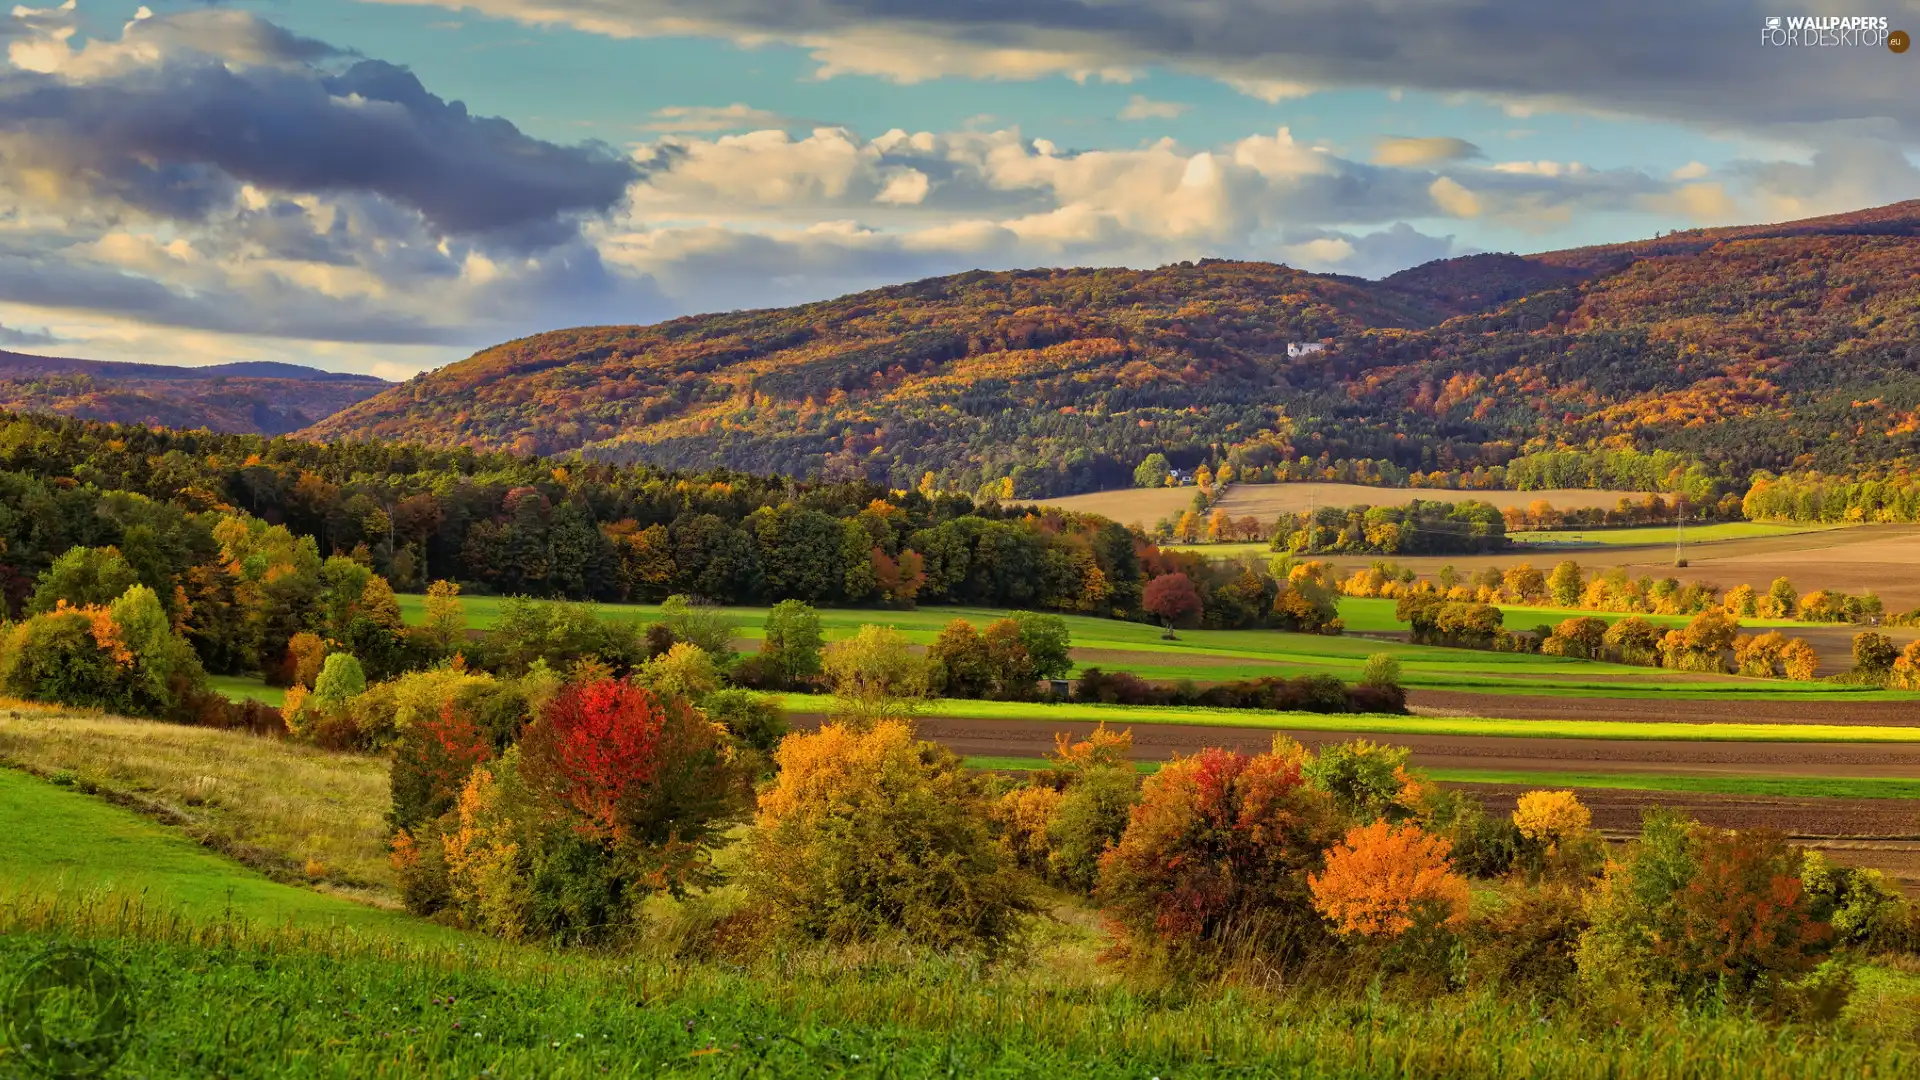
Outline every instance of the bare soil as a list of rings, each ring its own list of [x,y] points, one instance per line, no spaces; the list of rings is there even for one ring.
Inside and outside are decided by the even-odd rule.
[[[1548,720],[1594,720],[1638,722],[1799,724],[1810,723],[1855,726],[1920,726],[1920,702],[1778,701],[1719,701],[1531,696],[1414,689],[1408,693],[1410,709],[1422,715]]]
[[[1892,613],[1920,607],[1920,525],[1867,525],[1809,533],[1689,544],[1686,549],[1687,568],[1673,566],[1673,544],[1502,553],[1482,556],[1416,557],[1394,560],[1427,576],[1448,564],[1465,573],[1491,566],[1504,568],[1522,560],[1543,568],[1567,558],[1590,570],[1624,566],[1638,574],[1712,583],[1726,589],[1747,583],[1762,591],[1777,577],[1787,577],[1800,593],[1830,588],[1852,593],[1876,592]],[[1328,559],[1344,571],[1366,568],[1376,559],[1370,556],[1333,556]]]
[[[1387,736],[1337,732],[1160,724],[1132,725],[1134,760],[1165,760],[1213,746],[1257,753],[1269,748],[1275,735],[1285,734],[1310,748],[1362,738],[1410,747],[1415,765],[1435,768],[1793,776],[1875,777],[1907,778],[1920,776],[1920,744],[1776,743],[1626,740],[1399,734]],[[1043,757],[1053,750],[1056,732],[1084,738],[1097,725],[1083,722],[927,717],[918,722],[919,735],[968,756]],[[814,728],[824,719],[817,714],[795,714],[790,718],[797,727]]]
[[[1220,504],[1235,518],[1252,515],[1267,523],[1282,513],[1298,513],[1312,506],[1399,506],[1415,500],[1453,502],[1472,500],[1490,503],[1498,507],[1525,506],[1542,498],[1558,509],[1595,508],[1612,509],[1622,497],[1641,500],[1644,494],[1621,491],[1570,489],[1542,491],[1461,491],[1442,489],[1389,488],[1337,483],[1311,482],[1275,484],[1244,484],[1232,486]],[[1191,506],[1196,489],[1191,488],[1127,489],[1048,499],[1046,505],[1103,515],[1119,522],[1150,528],[1159,519],[1180,514]]]

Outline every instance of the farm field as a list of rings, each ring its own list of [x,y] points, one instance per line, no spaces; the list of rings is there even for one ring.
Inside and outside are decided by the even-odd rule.
[[[1082,616],[1064,616],[1072,635],[1077,671],[1093,666],[1130,671],[1145,678],[1217,681],[1273,675],[1330,674],[1351,680],[1358,677],[1369,655],[1386,652],[1402,660],[1404,684],[1411,688],[1555,695],[1660,696],[1671,698],[1781,700],[1920,701],[1920,695],[1829,685],[1692,674],[1545,656],[1419,646],[1396,640],[1293,634],[1269,630],[1181,631],[1176,641],[1165,641],[1158,626]],[[930,644],[949,621],[962,617],[980,627],[1007,614],[1002,610],[931,606],[911,611],[823,609],[819,613],[828,640],[846,638],[868,623],[893,626],[918,645]],[[1392,617],[1394,601],[1343,598],[1341,611],[1353,630],[1394,633],[1406,629]],[[490,597],[462,597],[472,628],[486,628],[497,619],[502,599]],[[740,639],[747,644],[761,637],[767,608],[725,608],[741,621]],[[1508,625],[1521,630],[1570,616],[1569,612],[1515,608]],[[658,605],[600,605],[604,617],[645,621],[658,617]],[[417,622],[423,611],[421,597],[404,594],[400,599],[404,617]],[[1673,626],[1685,623],[1684,617],[1655,617]]]
[[[1518,544],[1557,551],[1592,547],[1673,545],[1677,534],[1674,526],[1647,526],[1649,527],[1542,530],[1528,530],[1508,533],[1509,539]],[[1684,544],[1713,543],[1731,540],[1792,536],[1836,530],[1847,526],[1792,524],[1741,521],[1688,526],[1684,530]]]
[[[1266,521],[1284,513],[1297,513],[1311,506],[1398,506],[1415,500],[1448,502],[1483,501],[1504,509],[1544,499],[1558,509],[1613,508],[1621,498],[1644,499],[1644,493],[1612,490],[1560,489],[1537,491],[1464,491],[1448,489],[1396,488],[1319,482],[1269,484],[1235,484],[1220,503],[1234,518],[1251,515]],[[1122,523],[1150,528],[1161,518],[1176,515],[1190,507],[1196,488],[1190,486],[1178,488],[1126,489],[1052,498],[1042,504],[1074,511],[1099,514]]]

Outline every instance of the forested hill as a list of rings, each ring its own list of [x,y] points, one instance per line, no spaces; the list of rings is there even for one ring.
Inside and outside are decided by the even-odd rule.
[[[1760,468],[1848,472],[1910,460],[1920,444],[1920,201],[1834,217],[1776,225],[1679,232],[1645,241],[1529,256],[1479,255],[1421,265],[1378,282],[1310,274],[1266,263],[1204,261],[1147,271],[1091,269],[964,273],[787,309],[699,316],[647,327],[584,327],[513,341],[386,391],[308,429],[316,437],[395,437],[537,453],[569,452],[683,468],[725,467],[796,475],[851,474],[906,488],[931,471],[950,490],[1010,484],[1016,498],[1125,486],[1148,453],[1164,452],[1176,467],[1230,459],[1243,477],[1281,461],[1363,459],[1371,475],[1464,470],[1557,445],[1681,450],[1734,478]],[[1324,351],[1290,357],[1288,344],[1325,343]]]
[[[56,413],[83,419],[231,433],[277,435],[292,432],[388,388],[392,384],[371,376],[337,373],[283,363],[246,362],[200,367],[184,367],[49,357],[0,351],[0,409]]]

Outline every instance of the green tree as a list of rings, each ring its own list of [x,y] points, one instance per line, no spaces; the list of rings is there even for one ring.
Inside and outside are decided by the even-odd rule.
[[[1067,622],[1062,616],[1021,611],[1015,611],[1010,616],[1019,628],[1019,640],[1026,650],[1036,679],[1064,679],[1071,671],[1073,664],[1070,654],[1071,638]]]
[[[1135,487],[1144,488],[1158,488],[1164,486],[1170,471],[1168,460],[1162,453],[1155,452],[1148,455],[1134,470],[1133,477]]]
[[[958,698],[984,698],[995,684],[994,663],[986,642],[975,628],[966,619],[954,619],[945,626],[928,650],[929,688],[935,694]]]
[[[61,600],[74,607],[109,604],[142,580],[116,547],[76,547],[68,549],[41,574],[27,609],[31,615],[53,610]]]
[[[357,658],[347,653],[334,653],[327,656],[320,674],[315,682],[313,700],[316,705],[328,709],[340,707],[367,689],[367,682],[363,667]]]
[[[1547,587],[1552,603],[1556,606],[1568,608],[1578,607],[1584,588],[1584,575],[1578,563],[1568,560],[1557,563],[1547,580]]]
[[[823,652],[823,667],[836,696],[835,715],[855,728],[868,728],[882,719],[909,717],[928,692],[929,677],[927,660],[913,652],[905,636],[891,627],[865,625],[851,638],[829,644]]]
[[[821,653],[824,640],[820,617],[814,608],[802,601],[788,599],[775,604],[767,616],[760,658],[767,671],[776,676],[782,686],[794,686],[821,673]]]

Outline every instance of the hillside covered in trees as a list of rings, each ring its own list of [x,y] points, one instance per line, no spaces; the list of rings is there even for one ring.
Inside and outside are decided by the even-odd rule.
[[[56,413],[82,419],[245,434],[279,435],[295,431],[390,387],[387,381],[370,376],[329,372],[295,365],[266,362],[245,362],[202,367],[183,367],[58,358],[0,351],[0,409]]]
[[[1683,232],[1641,242],[1532,256],[1480,255],[1426,264],[1377,282],[1310,274],[1270,264],[1212,261],[1143,270],[1083,269],[964,273],[787,309],[692,317],[652,326],[567,329],[505,344],[382,393],[308,429],[311,436],[404,438],[530,453],[580,452],[608,460],[807,476],[863,477],[893,487],[915,488],[930,471],[942,487],[1025,498],[1127,486],[1138,463],[1159,451],[1177,468],[1229,460],[1243,479],[1302,461],[1368,463],[1357,473],[1405,483],[1411,474],[1471,472],[1555,447],[1678,451],[1740,482],[1756,469],[1849,473],[1908,460],[1920,444],[1920,201],[1803,223]]]

